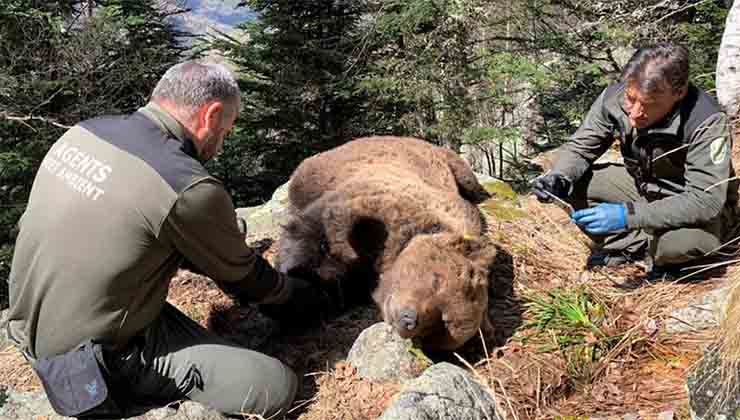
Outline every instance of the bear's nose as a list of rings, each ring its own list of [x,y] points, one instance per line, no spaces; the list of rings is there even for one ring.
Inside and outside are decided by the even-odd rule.
[[[400,326],[404,329],[411,331],[416,327],[417,319],[417,314],[415,310],[410,308],[405,308],[399,311],[400,316],[399,321]]]

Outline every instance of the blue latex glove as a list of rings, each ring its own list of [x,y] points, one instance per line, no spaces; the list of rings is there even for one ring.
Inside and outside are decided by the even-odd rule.
[[[576,211],[572,214],[571,219],[577,224],[585,229],[588,233],[597,234],[604,234],[624,230],[626,226],[626,215],[625,206],[620,203],[603,203],[593,207]]]

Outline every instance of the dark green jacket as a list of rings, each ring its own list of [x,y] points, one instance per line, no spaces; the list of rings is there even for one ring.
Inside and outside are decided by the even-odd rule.
[[[211,277],[227,292],[241,299],[259,301],[271,296],[284,286],[283,278],[246,244],[237,226],[233,204],[222,184],[208,173],[196,158],[194,147],[180,124],[160,107],[150,104],[130,116],[101,118],[85,121],[70,129],[50,148],[36,176],[26,211],[22,217],[10,275],[10,306],[8,330],[11,339],[34,358],[55,355],[71,350],[90,338],[114,346],[122,346],[157,318],[163,307],[171,278],[184,258]]]
[[[615,138],[619,140],[621,153],[627,170],[634,179],[638,190],[648,202],[627,204],[627,228],[655,230],[705,225],[720,215],[724,208],[735,208],[738,198],[738,181],[722,182],[735,175],[731,159],[731,139],[726,116],[712,98],[694,86],[690,86],[686,97],[660,122],[649,128],[639,130],[630,126],[629,119],[622,107],[624,96],[624,85],[620,83],[607,87],[594,103],[584,121],[568,143],[560,149],[552,171],[562,174],[576,182],[610,146]]]

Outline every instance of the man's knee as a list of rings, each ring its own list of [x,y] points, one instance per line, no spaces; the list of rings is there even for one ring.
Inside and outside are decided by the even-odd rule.
[[[718,237],[706,231],[698,229],[678,229],[678,230],[666,232],[654,240],[658,241],[654,249],[653,261],[655,265],[660,266],[680,264],[702,257],[720,245],[720,241]]]
[[[209,363],[220,365],[210,369],[209,378],[202,391],[191,393],[189,397],[197,401],[206,403],[224,413],[232,415],[257,414],[267,418],[281,419],[290,408],[297,394],[299,382],[295,373],[287,366],[278,360],[265,355],[249,351],[241,351],[237,350]]]
[[[603,202],[614,202],[637,201],[641,200],[634,184],[634,181],[627,172],[624,166],[616,164],[602,164],[595,165],[588,171],[575,183],[573,193],[571,200],[578,207],[583,208]]]

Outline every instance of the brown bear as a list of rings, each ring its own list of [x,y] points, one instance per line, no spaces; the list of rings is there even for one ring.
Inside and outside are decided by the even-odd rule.
[[[493,333],[488,314],[488,273],[497,251],[483,236],[484,222],[476,204],[489,197],[467,164],[452,151],[415,138],[369,137],[359,139],[304,160],[291,176],[288,193],[290,217],[279,240],[277,266],[280,271],[317,277],[325,284],[339,284],[343,294],[358,293],[370,296],[381,311],[384,320],[395,328],[402,337],[420,337],[426,349],[451,350],[459,347],[476,334],[480,327],[487,336]]]

